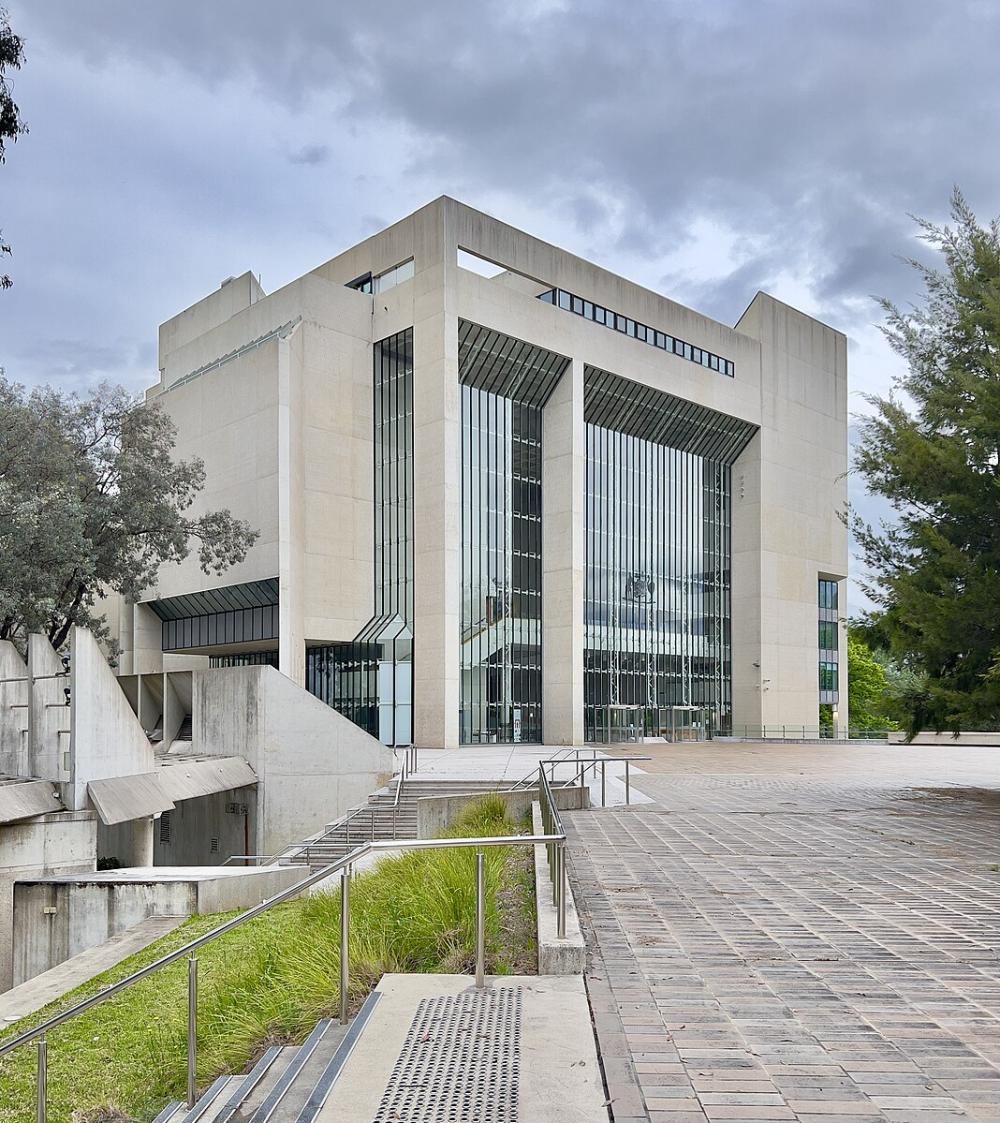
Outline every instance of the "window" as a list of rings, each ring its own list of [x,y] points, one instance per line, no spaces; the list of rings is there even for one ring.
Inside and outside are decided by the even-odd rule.
[[[375,294],[384,292],[414,276],[414,262],[412,258],[377,275],[367,273],[350,282],[345,286],[367,294]]]
[[[838,647],[838,628],[836,622],[823,620],[819,621],[819,649],[827,651],[837,651]]]
[[[553,288],[539,294],[538,299],[557,306],[655,347],[680,356],[688,360],[731,377],[736,376],[734,363],[702,348],[698,348],[632,319],[621,315],[561,289]]]
[[[838,689],[838,673],[839,667],[838,663],[830,661],[820,661],[819,666],[819,688],[821,692],[836,692]]]
[[[838,591],[838,582],[821,578],[818,582],[818,636],[819,658],[819,701],[821,706],[839,702],[839,650]]]

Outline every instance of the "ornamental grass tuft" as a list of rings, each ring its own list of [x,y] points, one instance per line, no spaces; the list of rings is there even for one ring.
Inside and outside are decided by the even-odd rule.
[[[198,1077],[202,1088],[222,1073],[243,1071],[268,1045],[300,1042],[321,1017],[335,1016],[339,1008],[340,893],[336,889],[282,904],[199,950]],[[186,1084],[186,965],[179,961],[49,1034],[49,1119],[54,1123],[151,1119],[171,1099],[182,1098]],[[470,972],[474,963],[475,850],[414,851],[386,859],[351,882],[350,1001],[355,1009],[385,972]],[[536,971],[533,886],[530,848],[505,846],[485,849],[487,971],[496,975]],[[225,916],[195,917],[140,953],[0,1035],[9,1038],[218,925]],[[31,1044],[0,1060],[0,1123],[34,1123],[34,1049]],[[518,832],[501,797],[488,795],[475,800],[445,835],[454,837],[510,835]]]

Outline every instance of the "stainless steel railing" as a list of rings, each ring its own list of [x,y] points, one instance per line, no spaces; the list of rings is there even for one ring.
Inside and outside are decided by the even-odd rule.
[[[304,856],[306,863],[311,864],[313,848],[319,847],[342,831],[344,835],[344,844],[349,850],[351,842],[351,826],[367,813],[369,824],[368,840],[375,841],[375,824],[377,805],[367,803],[356,808],[332,824],[321,834],[273,855],[233,854],[226,858],[222,865],[240,862],[244,864],[270,865],[282,860],[289,862]],[[408,746],[403,751],[403,758],[396,780],[393,804],[393,839],[397,838],[397,815],[405,782],[418,767],[418,751],[417,746]]]
[[[482,850],[487,847],[544,844],[559,851],[558,876],[554,899],[559,911],[559,932],[565,933],[565,833],[527,835],[445,839],[367,841],[349,853],[226,922],[93,995],[0,1045],[0,1058],[33,1041],[37,1042],[36,1095],[36,1123],[47,1123],[47,1036],[52,1030],[115,996],[162,969],[185,958],[188,962],[187,1100],[189,1108],[194,1105],[196,1093],[198,962],[196,953],[201,948],[340,871],[341,879],[340,986],[340,1020],[346,1024],[348,1014],[349,980],[350,883],[353,866],[368,854],[398,849],[413,850],[476,848],[476,986],[483,987],[485,979],[485,888]],[[558,822],[558,811],[550,803],[549,821]]]
[[[601,807],[607,807],[607,764],[612,763],[624,763],[625,804],[630,806],[630,765],[637,762],[644,762],[653,759],[648,756],[615,757],[607,756],[597,757],[597,750],[593,750],[593,756],[589,759],[580,756],[580,750],[575,750],[575,755],[539,760],[537,771],[530,773],[509,790],[520,790],[538,783],[538,779],[548,768],[549,782],[553,788],[583,785],[589,772],[593,771],[595,777],[600,767],[601,783]],[[556,782],[556,767],[571,764],[574,770],[572,777],[560,784]]]

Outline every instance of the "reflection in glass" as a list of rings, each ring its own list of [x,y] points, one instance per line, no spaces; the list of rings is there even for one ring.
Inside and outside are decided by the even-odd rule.
[[[731,721],[730,574],[730,468],[728,464],[590,423],[587,427],[585,639],[584,667],[585,729],[587,740],[628,740],[637,735],[671,736],[682,712],[718,731],[729,729]],[[608,718],[613,713],[621,729],[611,729]]]
[[[540,407],[463,384],[462,393],[462,489],[463,493],[460,734],[462,743],[541,741],[541,454],[542,412]]]

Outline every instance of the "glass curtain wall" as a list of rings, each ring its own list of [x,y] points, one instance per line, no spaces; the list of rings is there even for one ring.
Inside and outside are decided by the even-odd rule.
[[[588,423],[587,430],[585,638],[585,728],[588,741],[629,740],[637,735],[672,736],[677,729],[708,722],[714,732],[728,728],[731,711],[730,599],[730,468],[725,464]]]
[[[461,632],[462,649],[460,734],[462,743],[541,741],[541,622],[542,408],[467,385],[462,385],[463,578]]]
[[[629,741],[643,734],[674,739],[699,739],[731,727],[731,465],[757,432],[757,426],[588,365],[585,369],[586,470],[585,641],[585,730],[588,741]]]

